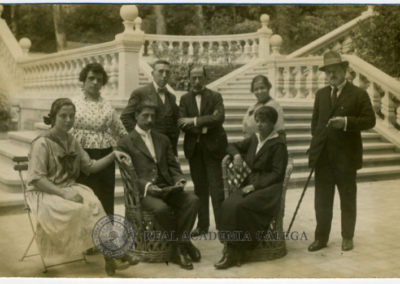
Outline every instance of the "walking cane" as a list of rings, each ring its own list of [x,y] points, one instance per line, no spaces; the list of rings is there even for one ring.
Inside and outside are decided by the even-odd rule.
[[[314,168],[312,168],[310,172],[307,180],[300,198],[299,200],[296,208],[292,218],[288,229],[287,234],[289,234],[294,221],[298,211],[301,203],[304,196],[310,180],[314,171]]]

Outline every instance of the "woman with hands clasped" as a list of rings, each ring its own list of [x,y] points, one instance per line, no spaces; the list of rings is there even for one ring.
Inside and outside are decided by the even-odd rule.
[[[58,255],[69,256],[78,255],[93,246],[91,237],[93,228],[96,222],[105,215],[104,209],[98,199],[90,188],[75,182],[81,171],[88,175],[99,171],[114,161],[115,158],[122,159],[125,153],[114,151],[103,158],[98,160],[91,160],[81,146],[68,131],[73,127],[75,116],[75,106],[69,98],[60,98],[53,102],[49,115],[44,118],[44,122],[51,125],[50,129],[33,140],[29,157],[27,183],[28,181],[27,201],[37,221],[37,242],[42,256],[53,256]],[[123,269],[129,267],[129,261],[124,262],[120,259],[106,258],[106,272],[111,276],[116,269]]]

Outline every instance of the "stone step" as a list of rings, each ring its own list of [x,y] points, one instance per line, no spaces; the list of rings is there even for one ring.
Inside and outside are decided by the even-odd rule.
[[[363,167],[367,168],[368,167],[373,167],[381,165],[393,165],[395,166],[400,165],[400,153],[392,152],[390,153],[368,153],[363,155]],[[305,170],[303,169],[308,168],[308,158],[306,157],[297,157],[293,159],[294,161],[294,167],[296,171]]]
[[[400,176],[400,166],[395,166],[391,165],[389,166],[369,167],[365,167],[357,171],[357,182],[368,182],[380,180],[387,180],[391,179],[398,180]],[[289,189],[294,188],[300,188],[304,187],[306,181],[309,175],[310,170],[305,171],[295,171],[292,173],[290,182],[288,186]],[[310,181],[309,186],[314,186],[314,173]]]

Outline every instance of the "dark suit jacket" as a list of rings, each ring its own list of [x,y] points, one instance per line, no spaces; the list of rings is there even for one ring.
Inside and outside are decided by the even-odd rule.
[[[288,159],[288,154],[286,145],[281,136],[267,141],[261,148],[257,154],[255,155],[258,143],[258,139],[254,133],[250,137],[238,142],[230,144],[229,145],[227,150],[230,155],[240,154],[251,170],[251,173],[248,178],[244,183],[244,185],[252,184],[256,190],[264,189],[274,184],[283,183],[285,175]]]
[[[148,99],[158,106],[158,114],[155,123],[156,127],[164,122],[164,117],[162,109],[163,105],[155,88],[153,82],[143,87],[137,89],[133,91],[128,102],[128,104],[121,114],[121,120],[128,132],[132,131],[136,124],[134,113],[134,106],[136,102],[144,99]],[[179,137],[179,129],[177,126],[177,121],[179,114],[179,109],[176,103],[176,97],[168,91],[165,95],[167,101],[168,99],[172,106],[173,118],[173,123],[166,129],[159,132],[164,133],[174,133]]]
[[[331,107],[331,87],[327,86],[317,91],[314,106],[311,125],[312,138],[309,153],[309,167],[315,167],[321,153],[325,147],[330,161],[332,161],[344,171],[348,170],[350,171],[362,168],[362,150],[361,130],[365,130],[374,127],[375,123],[375,116],[368,94],[362,89],[355,86],[350,83],[346,83],[334,106]],[[336,116],[347,116],[347,130],[338,130],[326,127],[329,119]]]
[[[153,159],[144,142],[136,130],[133,130],[130,134],[125,136],[118,141],[118,149],[129,154],[132,160],[138,179],[139,189],[142,197],[143,197],[145,185],[149,182],[156,184],[160,187],[171,186],[180,180],[184,178],[179,164],[175,158],[170,141],[165,135],[152,131],[151,132],[157,160],[157,164]],[[161,180],[158,176],[158,174],[162,176]]]
[[[225,118],[223,100],[220,94],[209,89],[205,88],[202,92],[201,106],[199,111],[197,108],[196,102],[194,94],[190,92],[182,96],[180,102],[180,117],[197,117],[197,127],[182,127],[182,129],[185,133],[184,142],[184,152],[187,159],[190,159],[193,155],[196,143],[197,140],[204,145],[213,157],[220,159],[225,155],[227,143],[227,137],[223,127],[223,123]],[[206,134],[201,134],[202,128],[207,126],[208,130]]]

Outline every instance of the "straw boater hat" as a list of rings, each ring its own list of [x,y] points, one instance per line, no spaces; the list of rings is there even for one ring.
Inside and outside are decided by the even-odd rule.
[[[343,65],[344,67],[348,67],[349,63],[348,61],[343,61],[339,53],[333,51],[329,51],[324,54],[323,60],[324,64],[323,66],[318,69],[325,72],[326,67],[337,65]]]

